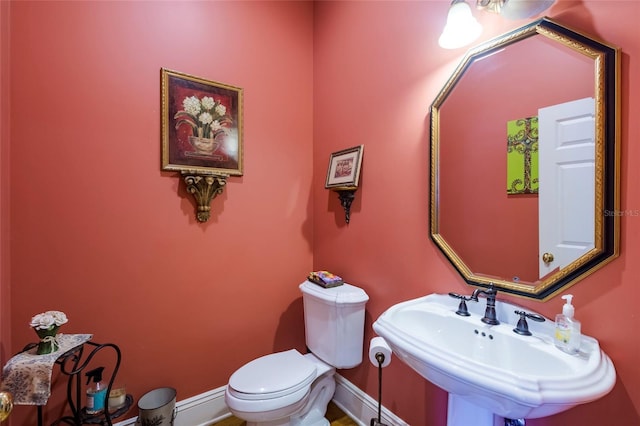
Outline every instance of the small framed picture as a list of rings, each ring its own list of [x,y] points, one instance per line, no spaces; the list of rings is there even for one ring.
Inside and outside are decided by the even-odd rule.
[[[358,185],[364,146],[362,145],[332,153],[330,157],[329,166],[326,179],[325,188],[337,188],[341,187],[350,188],[357,188]]]
[[[243,153],[242,124],[243,92],[240,88],[161,68],[162,102],[161,112],[162,170],[210,174],[243,175]]]

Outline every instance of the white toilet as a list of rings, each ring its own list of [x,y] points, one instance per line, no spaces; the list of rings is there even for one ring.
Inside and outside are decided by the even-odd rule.
[[[331,288],[325,288],[305,280],[299,287],[303,294],[306,340],[307,347],[311,352],[304,355],[294,349],[267,355],[249,362],[231,375],[225,394],[226,404],[235,416],[246,421],[248,426],[326,426],[330,423],[324,417],[329,402],[332,398],[335,390],[335,369],[353,368],[362,362],[363,350],[365,305],[369,298],[363,289],[347,284]]]

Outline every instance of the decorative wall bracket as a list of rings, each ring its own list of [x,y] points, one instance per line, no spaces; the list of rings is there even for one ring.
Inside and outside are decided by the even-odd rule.
[[[364,144],[354,147],[335,152],[331,154],[325,184],[325,188],[330,189],[338,193],[339,199],[345,212],[345,221],[349,225],[351,205],[355,197],[355,193],[358,187]]]
[[[358,187],[337,187],[331,189],[338,193],[338,197],[345,212],[345,221],[348,225],[350,221],[350,215],[351,205],[355,197],[355,193]]]
[[[222,193],[224,189],[228,175],[221,174],[193,173],[183,171],[181,173],[185,182],[187,191],[193,195],[196,201],[197,205],[196,217],[199,222],[207,222],[210,217],[210,213],[211,209],[210,204],[213,198]]]

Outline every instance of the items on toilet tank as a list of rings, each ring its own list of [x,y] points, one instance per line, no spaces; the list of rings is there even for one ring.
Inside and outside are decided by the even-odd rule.
[[[104,367],[98,367],[84,374],[87,378],[86,403],[86,412],[89,414],[98,414],[104,411],[107,392],[107,385],[103,382],[102,377]]]
[[[324,270],[312,272],[308,275],[307,279],[312,282],[326,288],[336,287],[342,285],[344,282],[342,278],[330,272]]]
[[[567,302],[563,305],[562,314],[557,314],[555,320],[555,346],[567,353],[574,354],[579,352],[581,341],[581,323],[573,317],[575,310],[572,301],[573,295],[568,294],[561,297]]]

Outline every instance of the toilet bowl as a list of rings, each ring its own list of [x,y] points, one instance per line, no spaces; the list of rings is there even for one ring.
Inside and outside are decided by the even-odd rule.
[[[329,422],[324,417],[328,404],[335,392],[335,368],[351,368],[360,364],[362,360],[364,325],[364,306],[369,298],[363,290],[347,284],[332,288],[323,288],[307,281],[300,285],[303,295],[305,318],[306,343],[311,352],[304,355],[294,349],[263,356],[247,363],[232,374],[225,392],[225,403],[235,416],[246,421],[248,426],[328,426]]]
[[[264,356],[252,361],[239,369],[230,378],[225,394],[225,402],[234,415],[247,421],[247,426],[305,425],[324,426],[330,424],[323,418],[327,405],[335,392],[334,368],[324,363],[312,354],[301,355],[296,349]]]

